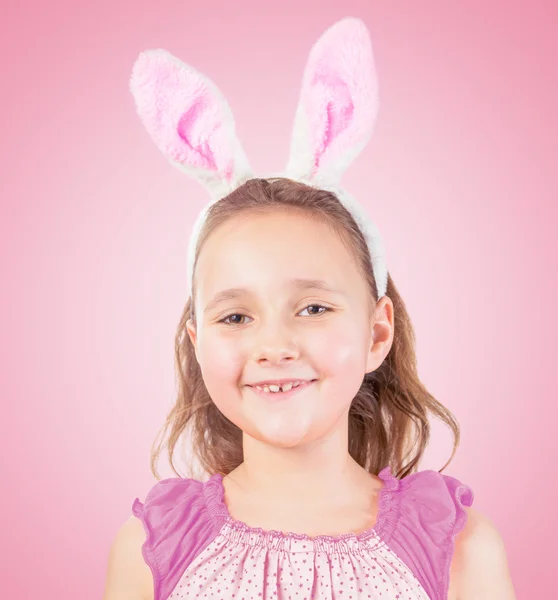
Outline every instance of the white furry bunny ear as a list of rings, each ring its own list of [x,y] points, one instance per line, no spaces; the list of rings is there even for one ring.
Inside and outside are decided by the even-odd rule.
[[[314,45],[310,53],[304,74],[300,98],[296,113],[291,143],[290,156],[284,175],[293,179],[312,180],[326,184],[337,185],[346,169],[367,143],[372,133],[379,106],[377,80],[370,36],[363,22],[359,19],[349,17],[341,20],[329,28]]]
[[[253,176],[245,154],[237,138],[232,114],[228,105],[221,93],[211,81],[191,67],[185,64],[164,50],[150,50],[141,53],[135,63],[130,81],[130,88],[135,100],[137,111],[148,132],[158,147],[174,165],[196,178],[206,186],[215,199],[228,194]]]

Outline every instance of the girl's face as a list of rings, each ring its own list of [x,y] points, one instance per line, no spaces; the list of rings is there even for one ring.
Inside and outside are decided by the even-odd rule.
[[[196,328],[190,320],[187,326],[208,392],[218,409],[248,436],[274,446],[294,447],[319,439],[346,425],[349,407],[361,384],[365,373],[375,370],[383,361],[392,341],[391,306],[387,298],[387,320],[369,314],[370,298],[368,288],[352,256],[337,235],[327,225],[297,213],[277,210],[265,215],[233,218],[212,232],[201,249],[196,272]],[[258,393],[251,385],[261,381],[285,378],[294,381],[306,380],[314,382],[285,399],[278,395]]]

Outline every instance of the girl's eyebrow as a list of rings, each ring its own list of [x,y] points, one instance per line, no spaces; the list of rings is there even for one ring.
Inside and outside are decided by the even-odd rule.
[[[299,290],[306,289],[315,289],[329,292],[337,294],[344,295],[341,291],[335,289],[325,281],[320,279],[294,278],[288,279],[288,284],[292,287]],[[204,313],[206,313],[216,307],[219,303],[236,298],[242,295],[251,293],[253,291],[248,288],[230,288],[216,293],[211,301],[205,306]]]

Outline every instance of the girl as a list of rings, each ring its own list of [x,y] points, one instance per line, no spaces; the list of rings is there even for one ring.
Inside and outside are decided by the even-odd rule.
[[[380,234],[361,206],[338,186],[341,175],[369,139],[377,111],[377,87],[369,34],[360,20],[346,18],[329,29],[312,49],[305,73],[287,170],[280,177],[254,178],[236,135],[230,110],[214,84],[164,51],[143,52],[133,70],[131,85],[140,117],[157,145],[176,166],[199,178],[213,195],[197,221],[190,242],[188,278],[190,296],[179,326],[176,348],[180,393],[167,421],[170,461],[181,434],[190,431],[194,454],[208,477],[174,477],[158,481],[118,532],[110,556],[104,600],[177,599],[289,599],[514,600],[502,539],[488,519],[472,509],[473,491],[454,477],[418,467],[429,437],[429,414],[442,419],[454,432],[454,454],[460,433],[452,414],[429,394],[417,377],[413,332],[404,304],[388,272]]]

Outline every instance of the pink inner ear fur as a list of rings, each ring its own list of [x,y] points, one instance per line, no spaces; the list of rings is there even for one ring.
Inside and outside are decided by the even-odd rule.
[[[196,124],[202,122],[204,109],[208,102],[202,97],[198,97],[188,109],[179,119],[176,128],[178,135],[184,142],[201,160],[202,166],[210,170],[217,170],[217,161],[207,138],[201,138],[196,133]],[[202,132],[209,137],[212,132],[208,131]]]
[[[313,131],[317,139],[313,140],[316,150],[314,158],[314,167],[319,168],[321,159],[324,153],[331,145],[334,139],[349,126],[354,112],[354,105],[347,85],[336,73],[323,71],[315,74],[311,84],[313,91],[308,95],[307,113],[317,118],[321,115],[325,122],[318,126],[314,125]]]
[[[167,54],[146,52],[141,55],[135,66],[132,79],[132,84],[139,114],[145,126],[159,148],[171,159],[183,165],[219,173],[229,182],[233,174],[233,149],[227,135],[226,118],[222,101],[209,86],[204,77]]]

